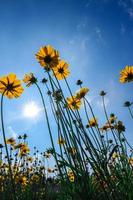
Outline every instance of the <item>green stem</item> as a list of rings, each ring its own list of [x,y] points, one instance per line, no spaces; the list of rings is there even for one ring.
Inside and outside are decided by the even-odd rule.
[[[2,131],[4,143],[7,157],[7,159],[9,167],[9,171],[12,185],[13,195],[13,199],[16,200],[15,189],[15,187],[13,177],[11,166],[11,164],[10,160],[7,146],[6,141],[5,130],[4,126],[3,111],[3,104],[4,92],[1,97],[1,121]]]

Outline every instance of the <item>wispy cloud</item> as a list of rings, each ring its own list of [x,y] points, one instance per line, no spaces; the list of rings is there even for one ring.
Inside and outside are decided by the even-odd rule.
[[[127,13],[131,20],[132,18],[133,20],[133,0],[127,0],[129,1],[125,0],[119,0],[118,3],[119,6],[123,8],[126,13]]]
[[[102,31],[99,27],[95,27],[95,29],[94,29],[97,39],[97,41],[101,43],[103,45],[105,45],[106,44],[104,39],[103,36]]]
[[[15,140],[18,136],[18,135],[10,125],[9,127],[8,125],[7,130],[9,137],[13,137]]]

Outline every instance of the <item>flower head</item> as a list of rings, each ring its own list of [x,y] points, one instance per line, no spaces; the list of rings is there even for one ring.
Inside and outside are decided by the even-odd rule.
[[[81,104],[81,100],[76,97],[77,96],[74,96],[67,98],[67,104],[70,109],[76,110],[80,109]]]
[[[88,93],[89,89],[85,87],[81,88],[76,94],[76,97],[80,99],[84,98],[87,93]]]
[[[55,75],[58,80],[61,80],[67,77],[68,75],[69,77],[70,72],[68,68],[68,65],[65,61],[61,60],[57,66],[53,68],[54,75]]]
[[[41,47],[37,54],[36,53],[36,58],[39,62],[42,67],[46,68],[50,67],[48,68],[52,68],[58,65],[59,59],[59,55],[58,51],[55,50],[52,46],[48,45],[46,46]]]
[[[122,71],[121,69],[120,76],[120,82],[123,83],[129,82],[133,81],[133,66],[126,66]]]
[[[23,77],[23,82],[26,83],[27,88],[28,87],[33,84],[37,82],[37,78],[35,77],[33,73],[29,73],[31,74],[25,74],[24,79]]]
[[[6,139],[6,144],[15,145],[16,142],[14,138],[10,138]]]
[[[89,127],[93,127],[98,126],[98,123],[96,118],[91,118],[88,123],[89,125]]]
[[[17,98],[20,97],[22,93],[24,90],[21,84],[21,81],[17,79],[16,75],[14,73],[10,73],[9,75],[1,77],[0,80],[0,93],[2,93],[5,97],[6,95],[9,99],[13,98]]]
[[[60,145],[64,145],[66,143],[65,138],[64,140],[61,136],[58,140],[58,144]]]

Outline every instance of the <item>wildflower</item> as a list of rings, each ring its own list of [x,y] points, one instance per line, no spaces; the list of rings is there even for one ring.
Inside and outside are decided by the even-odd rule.
[[[130,107],[133,103],[133,102],[126,101],[124,104],[124,107]]]
[[[15,143],[16,143],[14,138],[10,138],[6,140],[6,144],[15,145]]]
[[[125,131],[125,126],[124,126],[122,121],[118,121],[118,122],[114,127],[117,131],[118,129],[119,134],[120,133]]]
[[[133,81],[133,66],[129,66],[127,65],[122,71],[121,69],[120,75],[120,79],[119,79],[121,83],[124,83]]]
[[[106,92],[102,91],[100,92],[100,96],[105,96],[106,94]]]
[[[67,147],[68,153],[70,153],[73,157],[75,155],[77,151],[76,152],[76,148],[72,147],[68,148]]]
[[[51,153],[45,152],[44,155],[45,158],[50,158],[51,157]]]
[[[93,127],[98,126],[98,123],[96,118],[91,118],[88,123],[89,127]]]
[[[21,84],[21,81],[17,79],[16,75],[14,73],[10,73],[8,76],[4,76],[0,78],[0,93],[2,93],[2,94],[10,99],[12,98],[16,98],[20,97],[22,93],[24,90]]]
[[[77,96],[74,96],[67,98],[67,104],[70,109],[75,109],[76,110],[80,109],[81,104],[81,100],[77,98],[75,97]]]
[[[40,178],[39,175],[35,174],[33,174],[31,178],[31,181],[34,182],[39,182]]]
[[[112,158],[115,159],[119,157],[119,154],[115,152],[112,154]]]
[[[57,66],[53,68],[54,75],[55,75],[58,80],[61,80],[67,77],[68,75],[69,77],[70,71],[68,69],[68,65],[65,61],[61,60]]]
[[[45,78],[43,78],[42,81],[43,84],[47,83],[48,80]]]
[[[53,170],[50,168],[47,169],[48,173],[53,173]]]
[[[27,185],[27,181],[28,183],[26,176],[21,176],[18,178],[18,182],[23,186]]]
[[[71,169],[70,171],[69,169],[68,173],[68,177],[70,182],[74,182],[75,179],[74,174]]]
[[[29,147],[26,145],[24,147],[23,145],[20,149],[20,157],[27,155],[30,151]]]
[[[58,144],[60,145],[64,145],[66,142],[61,136],[58,140]]]
[[[39,62],[42,67],[47,68],[47,67],[52,68],[58,65],[59,61],[59,55],[58,51],[55,50],[52,46],[49,45],[41,47],[37,54],[36,53],[36,58]]]
[[[23,82],[27,84],[25,85],[28,87],[31,85],[36,83],[37,82],[37,78],[35,77],[33,73],[29,73],[31,74],[25,74],[24,79],[23,77]]]
[[[28,157],[27,160],[28,161],[32,163],[33,162],[33,158],[32,157]]]
[[[79,92],[76,93],[76,97],[79,99],[80,99],[84,98],[87,93],[88,93],[89,89],[85,87],[81,88]]]
[[[133,165],[133,157],[129,158],[128,162],[129,160],[129,165],[130,163],[132,167]]]
[[[55,100],[56,102],[57,100],[57,102],[62,100],[62,91],[60,90],[56,90],[53,94],[53,96]]]
[[[84,83],[80,80],[79,81],[78,79],[76,84],[78,85],[82,85]]]
[[[109,121],[112,125],[114,123],[117,118],[112,112],[110,115]]]

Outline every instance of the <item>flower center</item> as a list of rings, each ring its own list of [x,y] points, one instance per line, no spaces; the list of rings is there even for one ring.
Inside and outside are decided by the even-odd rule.
[[[12,84],[8,84],[7,87],[8,92],[9,91],[13,90],[13,82]]]
[[[64,73],[64,69],[62,68],[63,67],[59,68],[58,72],[62,74]]]
[[[52,61],[52,59],[50,55],[47,55],[46,57],[45,55],[44,62],[48,64]]]
[[[128,82],[129,81],[132,81],[133,79],[133,73],[129,73],[127,77]]]

